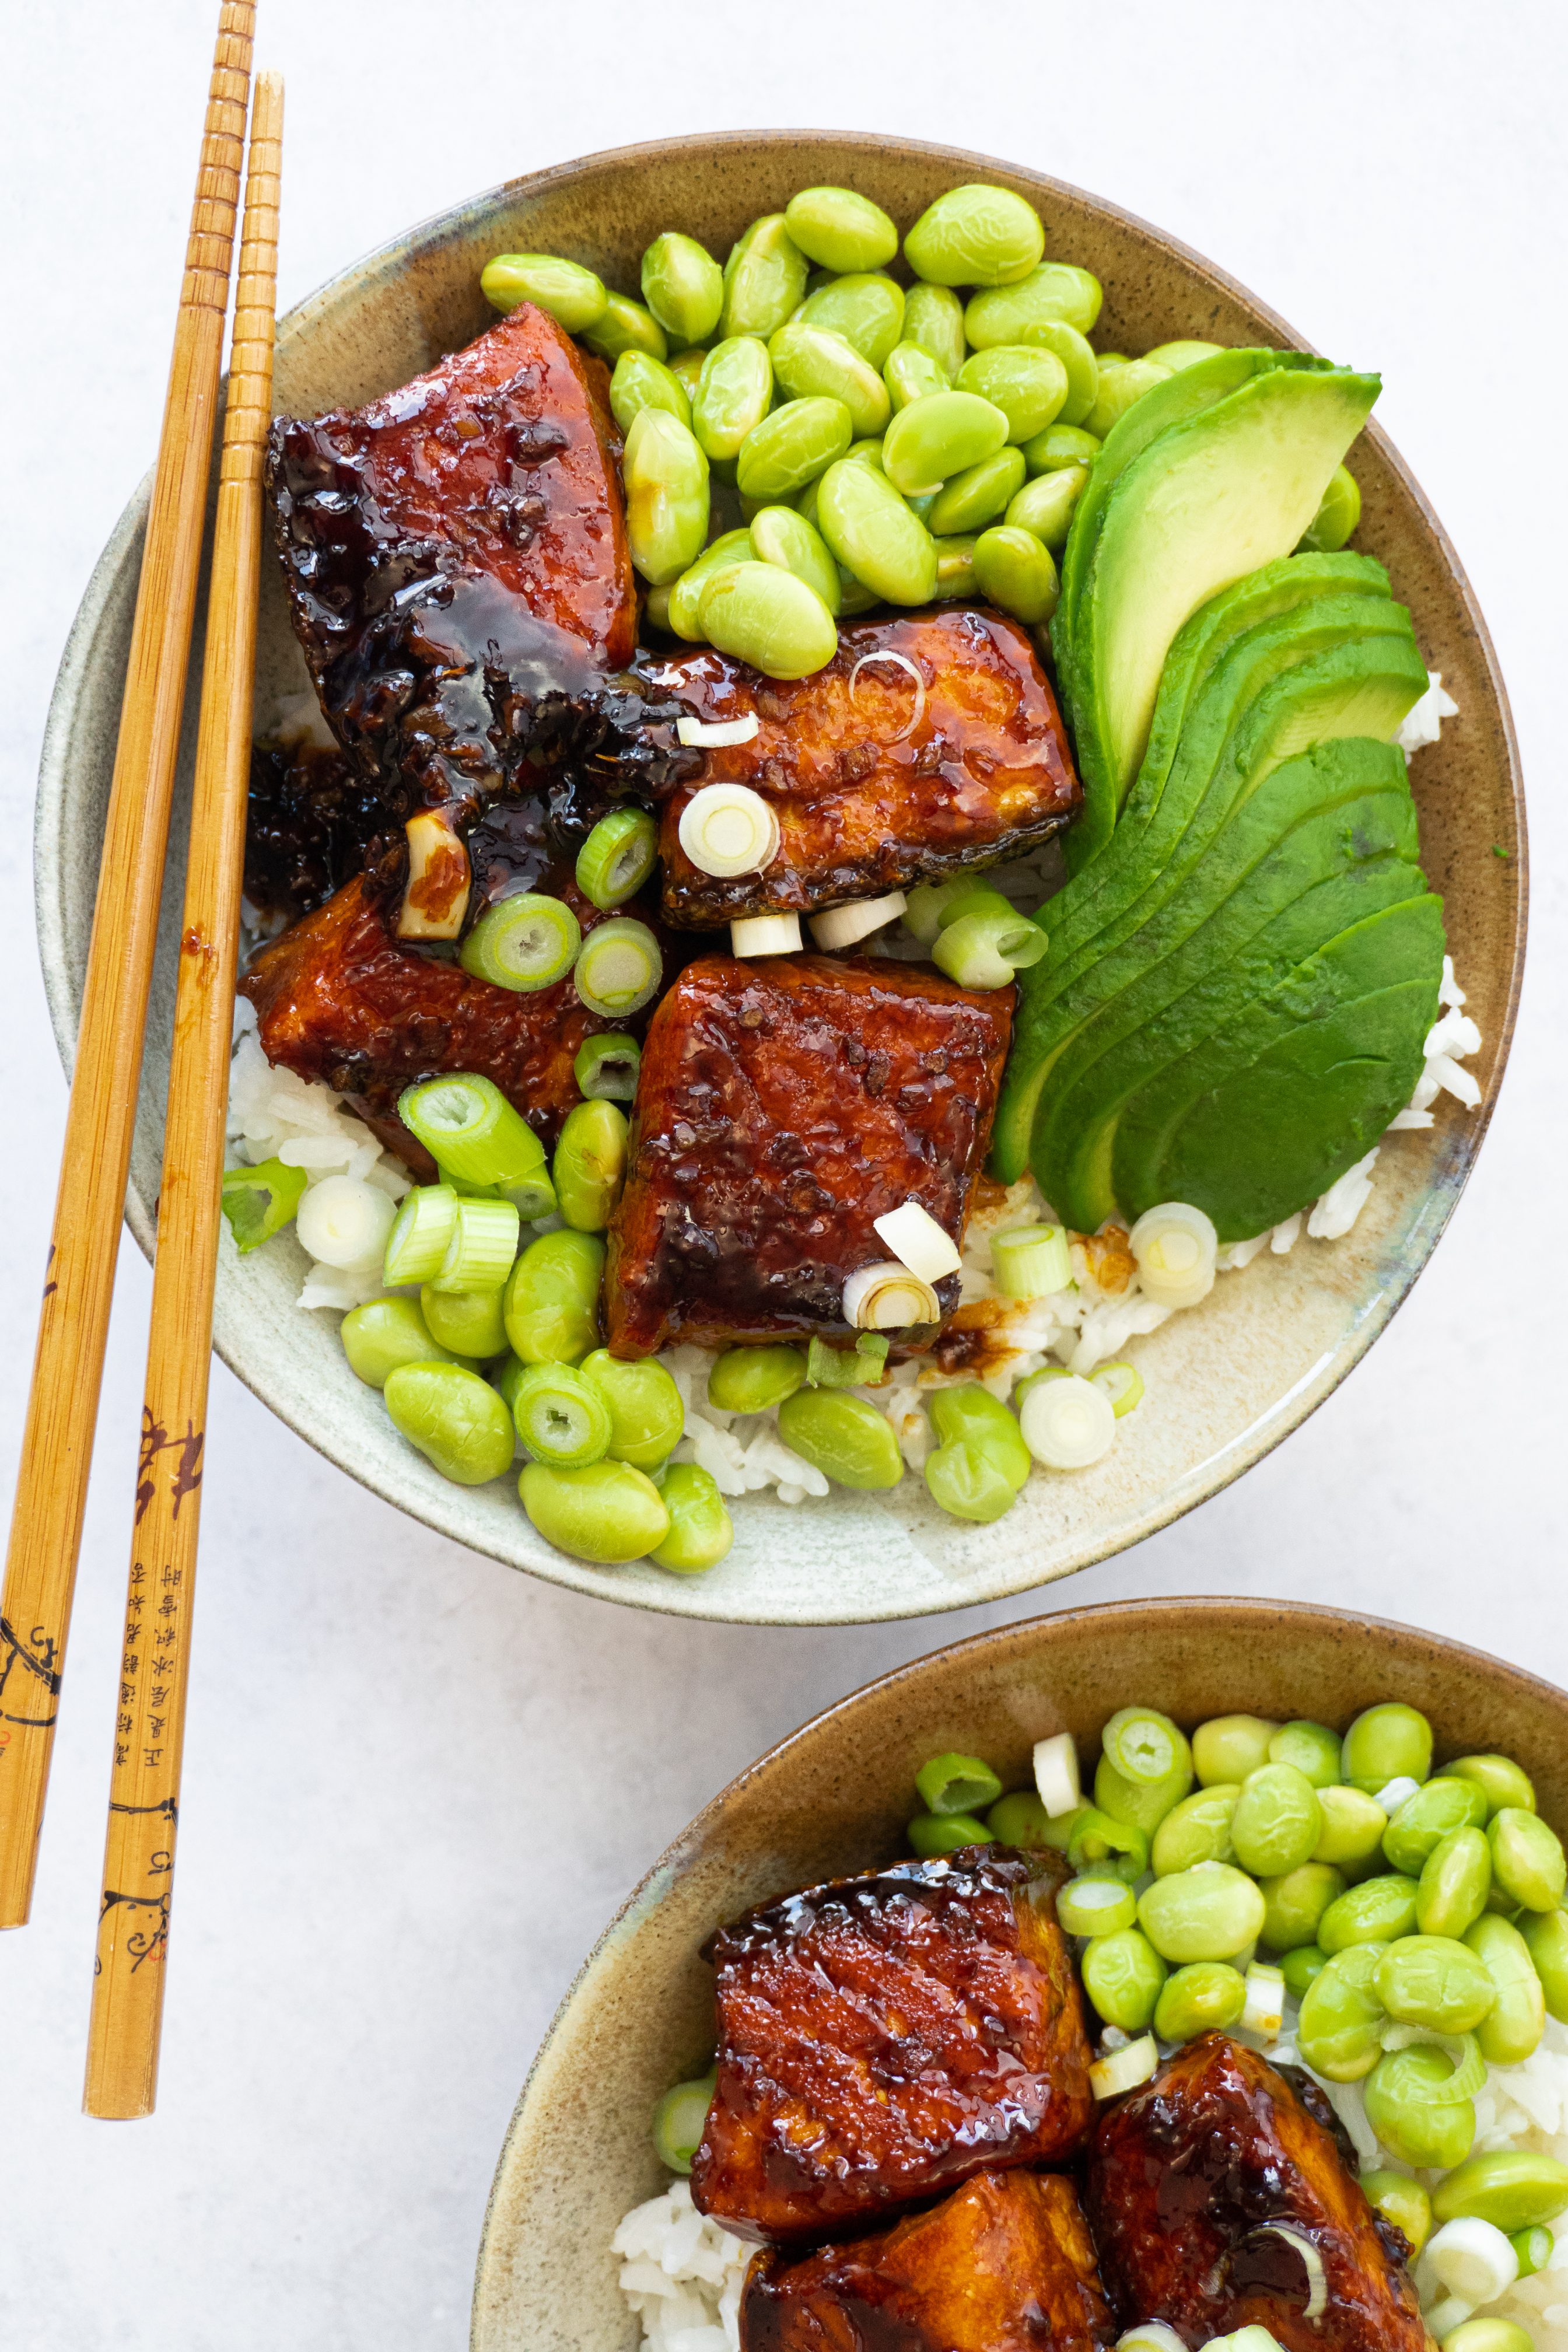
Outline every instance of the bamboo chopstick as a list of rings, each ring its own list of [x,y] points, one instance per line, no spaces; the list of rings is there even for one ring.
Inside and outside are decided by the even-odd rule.
[[[147,1374],[84,2102],[92,2116],[124,2119],[151,2113],[155,2099],[194,1597],[247,812],[263,513],[262,463],[270,412],[283,82],[275,73],[260,75],[254,89],[228,394],[222,447],[153,1295]]]
[[[55,1213],[0,1614],[0,1927],[23,1925],[28,1916],[81,1532],[128,1170],[210,470],[254,26],[253,0],[223,0],[132,641]]]

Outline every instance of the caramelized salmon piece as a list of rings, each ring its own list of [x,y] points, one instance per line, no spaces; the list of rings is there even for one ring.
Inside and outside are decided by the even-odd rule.
[[[904,2219],[881,2233],[802,2255],[773,2252],[755,2256],[747,2273],[740,2316],[742,2352],[1091,2352],[1114,2339],[1086,2221],[1073,2185],[1063,2174],[983,2171],[928,2211]]]
[[[1109,2291],[1124,2325],[1156,2316],[1170,2324],[1191,2347],[1255,2323],[1267,2328],[1285,2352],[1422,2352],[1430,2343],[1405,2266],[1405,2241],[1373,2210],[1340,2152],[1326,2100],[1316,2116],[1288,2080],[1256,2053],[1216,2033],[1186,2043],[1149,2082],[1107,2112],[1091,2140],[1086,2200]]]
[[[845,626],[834,661],[797,683],[777,683],[711,649],[646,665],[648,681],[689,705],[705,722],[756,717],[759,730],[746,742],[708,750],[703,772],[673,790],[662,806],[660,846],[666,919],[698,928],[766,911],[800,911],[883,894],[921,879],[1016,856],[1047,840],[1074,815],[1081,797],[1058,707],[1026,631],[986,609],[952,606]],[[679,844],[679,818],[694,790],[711,782],[743,782],[767,799],[780,822],[780,851],[762,873],[718,879],[695,868]]]
[[[880,2221],[984,2170],[1065,2159],[1082,2143],[1093,2114],[1084,2011],[1070,1958],[1055,1917],[1056,1858],[982,1847],[809,1888],[750,1914],[712,1938],[719,2024],[716,2090],[691,2175],[695,2204],[742,2237],[789,2244]]]
[[[888,959],[795,955],[749,962],[712,956],[688,965],[658,1009],[647,1033],[634,1120],[627,1181],[611,1229],[607,1294],[610,1344],[619,1355],[642,1356],[680,1338],[704,1344],[847,1333],[841,1297],[847,1276],[890,1255],[873,1222],[913,1198],[955,1239],[961,1236],[986,1147],[1010,1032],[1013,989],[968,993],[931,970]],[[957,1275],[935,1286],[943,1311],[957,1304]]]

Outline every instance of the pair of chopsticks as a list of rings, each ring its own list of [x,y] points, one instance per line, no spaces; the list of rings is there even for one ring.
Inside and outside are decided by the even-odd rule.
[[[245,153],[255,9],[253,0],[223,1],[139,588],[80,1020],[77,1056],[0,1614],[0,1927],[27,1920],[74,1589],[143,1046],[152,968],[211,466],[241,167],[245,166],[244,215],[211,578],[136,1500],[84,2102],[96,2117],[133,2118],[153,2108],[175,1847],[239,922],[261,541],[263,449],[270,416],[282,96],[280,79],[258,78]]]

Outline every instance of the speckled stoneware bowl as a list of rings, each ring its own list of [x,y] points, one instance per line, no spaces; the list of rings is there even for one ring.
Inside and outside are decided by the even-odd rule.
[[[1568,1694],[1495,1659],[1413,1628],[1300,1603],[1195,1600],[1115,1604],[1036,1619],[948,1648],[877,1681],[793,1734],[717,1796],[654,1865],[605,1932],[559,2010],[516,2108],[496,2174],[479,2259],[473,2316],[474,2352],[635,2352],[639,2330],[620,2297],[608,2241],[621,2213],[665,2182],[647,2135],[654,2103],[665,2089],[707,2066],[713,2045],[712,1977],[699,1950],[712,1929],[755,1903],[900,1855],[915,1768],[935,1752],[982,1754],[1011,1787],[1027,1786],[1032,1742],[1065,1728],[1092,1755],[1108,1716],[1127,1703],[1153,1704],[1189,1727],[1216,1713],[1245,1711],[1343,1724],[1381,1698],[1414,1703],[1432,1718],[1439,1758],[1500,1749],[1515,1757],[1534,1780],[1542,1813],[1561,1831],[1568,1820]]]
[[[1446,897],[1454,956],[1485,1039],[1479,1111],[1445,1111],[1431,1132],[1405,1134],[1385,1150],[1372,1202],[1349,1241],[1265,1259],[1224,1280],[1201,1312],[1176,1318],[1138,1349],[1149,1401],[1107,1460],[1088,1473],[1035,1480],[1004,1522],[983,1529],[941,1516],[914,1477],[886,1498],[841,1493],[798,1509],[751,1496],[738,1511],[732,1554],[708,1576],[678,1579],[647,1565],[604,1570],[564,1559],[532,1534],[510,1479],[476,1491],[447,1483],[392,1430],[378,1396],[349,1373],[331,1316],[296,1307],[304,1258],[290,1236],[240,1263],[225,1235],[215,1335],[224,1360],[283,1419],[367,1487],[478,1550],[588,1592],[677,1613],[762,1622],[867,1621],[966,1605],[1061,1577],[1142,1538],[1245,1471],[1323,1400],[1389,1320],[1436,1244],[1479,1146],[1506,1056],[1524,944],[1522,809],[1512,732],[1485,627],[1453,552],[1397,457],[1373,427],[1353,453],[1365,504],[1360,543],[1386,561],[1428,659],[1456,696],[1461,715],[1414,767],[1426,872]],[[1048,254],[1092,267],[1107,289],[1100,343],[1138,352],[1176,335],[1285,345],[1300,341],[1279,319],[1198,257],[1113,207],[1050,179],[953,150],[868,137],[780,132],[677,140],[585,160],[510,184],[400,237],[291,311],[279,325],[275,404],[303,414],[385,393],[490,323],[478,287],[481,264],[500,249],[555,249],[589,262],[618,288],[636,289],[640,251],[664,227],[681,226],[721,255],[746,222],[813,182],[860,187],[906,227],[943,188],[982,176],[1018,189],[1044,215]],[[37,842],[38,918],[47,988],[63,1055],[71,1061],[145,513],[144,493],[123,516],[91,580],[62,664],[43,758]],[[184,863],[182,836],[171,856],[130,1202],[131,1226],[145,1250],[153,1237]],[[307,683],[271,561],[263,588],[258,723]]]

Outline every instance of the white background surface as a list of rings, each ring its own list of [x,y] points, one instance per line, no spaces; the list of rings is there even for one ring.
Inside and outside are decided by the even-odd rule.
[[[1166,226],[1257,289],[1321,348],[1385,373],[1381,415],[1448,524],[1488,614],[1511,688],[1531,787],[1536,866],[1532,960],[1510,1080],[1479,1172],[1432,1268],[1369,1361],[1285,1449],[1197,1515],[1043,1604],[1234,1590],[1339,1601],[1426,1622],[1568,1681],[1563,1517],[1563,693],[1568,18],[1550,4],[1324,0],[1298,12],[1246,0],[1126,0],[1113,7],[791,0],[787,6],[513,6],[496,0],[262,0],[258,58],[289,76],[281,299],[289,303],[390,233],[496,181],[574,154],[666,132],[776,123],[900,131],[1008,156],[1079,183]],[[471,2267],[491,2168],[527,2063],[575,1965],[633,1880],[704,1799],[766,1744],[874,1672],[1036,1604],[858,1632],[727,1631],[621,1612],[533,1583],[402,1520],[315,1457],[215,1366],[177,1906],[159,2113],[136,2126],[86,2122],[79,2106],[149,1276],[126,1243],[35,1921],[0,1942],[0,2343],[6,2352],[452,2352],[465,2342]],[[5,2],[3,499],[0,929],[5,1008],[3,1486],[14,1463],[65,1100],[32,947],[29,820],[37,748],[58,653],[96,553],[153,451],[216,10],[211,0]]]

